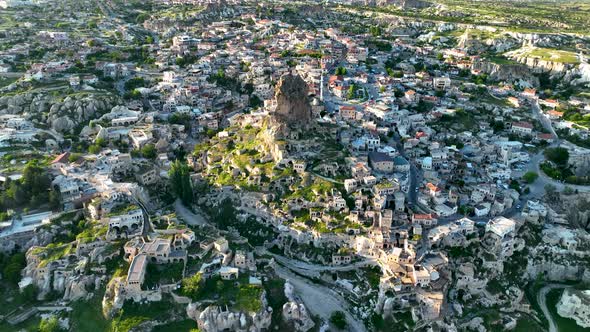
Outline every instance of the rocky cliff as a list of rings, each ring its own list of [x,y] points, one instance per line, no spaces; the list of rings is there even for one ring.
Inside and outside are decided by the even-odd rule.
[[[294,128],[306,127],[311,121],[312,117],[312,111],[308,95],[308,85],[299,75],[287,74],[282,76],[277,85],[275,94],[276,108],[272,117],[279,125]]]
[[[21,114],[36,123],[48,124],[56,131],[62,133],[73,133],[74,129],[87,122],[100,116],[106,112],[110,111],[118,102],[118,97],[106,94],[100,94],[82,93],[68,96],[62,100],[61,97],[56,97],[46,93],[36,92],[4,96],[0,97],[0,114]]]
[[[295,295],[294,290],[292,285],[287,281],[284,286],[285,295],[289,301],[284,304],[282,310],[282,315],[284,320],[288,322],[292,322],[295,331],[301,332],[305,332],[313,328],[315,324],[311,318],[310,315],[305,306]]]
[[[272,318],[272,308],[268,306],[264,291],[261,297],[262,301],[262,309],[258,312],[251,312],[233,311],[229,310],[225,307],[221,307],[216,305],[210,305],[201,310],[199,303],[190,303],[187,307],[186,311],[189,318],[197,321],[199,329],[204,332],[220,332],[225,331],[248,332],[258,332],[268,330],[271,324]]]
[[[491,79],[499,81],[505,81],[515,83],[526,83],[523,85],[538,86],[540,82],[531,69],[524,65],[518,64],[498,64],[482,59],[473,62],[471,69],[479,71],[488,74]]]

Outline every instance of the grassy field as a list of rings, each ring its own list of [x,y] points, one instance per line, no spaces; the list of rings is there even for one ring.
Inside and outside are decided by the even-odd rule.
[[[549,61],[570,64],[574,64],[579,63],[578,57],[575,53],[567,51],[553,49],[541,48],[535,48],[526,54],[530,57],[538,58],[545,61]]]
[[[558,2],[545,0],[535,1],[489,0],[436,0],[426,0],[434,5],[423,9],[401,8],[394,6],[370,7],[363,7],[351,6],[346,8],[360,9],[364,11],[376,11],[404,17],[410,17],[428,20],[468,24],[484,24],[499,27],[509,31],[520,32],[545,32],[549,33],[562,32],[578,33],[586,35],[590,34],[588,27],[588,16],[590,12],[590,3],[585,1],[569,0]]]

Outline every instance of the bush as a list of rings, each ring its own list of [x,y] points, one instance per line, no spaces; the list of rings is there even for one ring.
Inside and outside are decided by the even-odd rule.
[[[193,299],[198,297],[200,293],[202,285],[202,274],[198,273],[190,277],[183,279],[181,285],[182,283],[181,293],[182,295]]]
[[[157,152],[155,147],[154,144],[147,144],[141,148],[141,153],[144,158],[149,159],[155,159],[157,155]]]
[[[549,148],[544,151],[544,156],[550,161],[558,165],[559,165],[563,166],[568,164],[567,163],[569,158],[569,153],[567,149],[559,147],[555,147],[557,148]]]
[[[61,331],[61,330],[57,316],[50,316],[52,317],[42,319],[40,323],[38,328],[39,332],[54,332]]]
[[[343,311],[334,311],[330,317],[330,321],[333,325],[339,329],[344,329],[347,325],[346,317]]]
[[[534,172],[530,171],[523,175],[523,179],[528,183],[531,184],[536,181],[537,177],[538,179],[538,174]]]

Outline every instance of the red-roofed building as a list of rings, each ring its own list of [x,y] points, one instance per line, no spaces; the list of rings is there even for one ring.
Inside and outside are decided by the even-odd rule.
[[[552,143],[553,141],[553,135],[549,133],[537,133],[537,139],[538,141],[542,141],[543,140],[549,142],[547,143]]]
[[[413,214],[412,217],[412,223],[421,225],[425,227],[432,227],[436,225],[437,224],[437,220],[433,214]]]
[[[346,105],[342,105],[339,107],[339,111],[342,118],[347,119],[353,120],[356,119],[356,108],[353,106]]]
[[[433,197],[437,196],[441,193],[441,189],[438,186],[430,182],[426,184],[427,193],[431,196]]]
[[[69,152],[64,152],[56,157],[52,162],[51,160],[51,168],[54,170],[59,170],[65,166],[68,162],[70,154]]]
[[[533,126],[531,123],[525,122],[513,122],[512,125],[511,132],[518,135],[530,135],[532,134]]]
[[[539,104],[543,105],[548,107],[555,108],[559,106],[559,102],[558,100],[550,99],[540,99],[539,102]]]
[[[531,88],[527,88],[520,94],[524,97],[531,98],[535,98],[537,97],[536,93],[536,89]]]
[[[548,115],[550,119],[558,119],[564,116],[564,112],[560,112],[555,110],[551,110],[547,112],[547,116]]]

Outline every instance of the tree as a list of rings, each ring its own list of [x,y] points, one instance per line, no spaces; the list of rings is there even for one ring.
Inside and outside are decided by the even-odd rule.
[[[23,253],[16,253],[9,258],[6,263],[2,270],[2,274],[5,280],[13,285],[17,285],[21,278],[21,270],[25,267],[26,263],[25,254]]]
[[[155,159],[157,155],[157,152],[154,144],[145,144],[141,149],[141,153],[144,158],[149,159]]]
[[[61,330],[57,316],[53,315],[53,316],[46,318],[42,319],[39,325],[39,332],[56,332]]]
[[[356,88],[354,84],[352,84],[349,88],[347,94],[347,98],[349,99],[353,99],[355,96]]]
[[[381,28],[378,26],[372,26],[369,28],[369,32],[375,37],[379,37],[381,34]]]
[[[190,206],[193,202],[193,189],[191,184],[190,175],[190,170],[187,164],[178,160],[172,163],[169,173],[170,179],[170,185],[176,197],[180,199],[185,206]]]
[[[345,68],[341,66],[337,68],[335,74],[339,76],[342,76],[347,74],[347,72],[346,68]]]
[[[190,277],[184,278],[181,283],[181,291],[182,295],[192,298],[197,297],[202,287],[203,282],[202,281],[202,276],[200,272]]]
[[[538,177],[538,174],[534,172],[530,171],[523,175],[523,179],[529,184],[531,184],[535,182]]]
[[[31,284],[29,285],[28,285],[23,289],[22,290],[23,297],[26,301],[31,302],[35,301],[38,293],[38,290],[36,286]]]
[[[345,314],[341,311],[335,311],[331,314],[330,319],[330,321],[333,325],[339,329],[343,329],[346,327],[347,323]]]
[[[93,144],[95,145],[91,145],[88,149],[88,152],[92,154],[97,154],[101,151],[101,147],[99,145]]]
[[[547,148],[544,152],[544,156],[549,160],[553,162],[558,165],[563,166],[567,165],[567,163],[569,159],[569,153],[567,149],[565,148],[559,147],[555,147],[557,148]]]
[[[81,158],[81,154],[77,153],[71,153],[68,158],[68,161],[72,163],[75,162]]]

